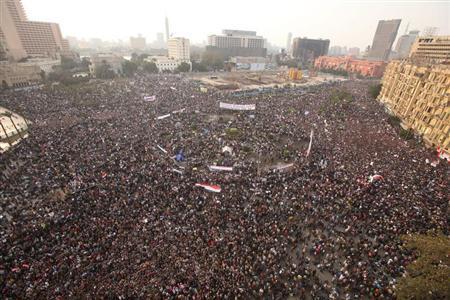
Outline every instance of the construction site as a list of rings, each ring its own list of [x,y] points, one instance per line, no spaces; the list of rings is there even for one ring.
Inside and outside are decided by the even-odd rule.
[[[319,74],[311,72],[307,74],[303,74],[301,70],[293,69],[288,69],[284,70],[264,71],[257,72],[253,71],[222,72],[206,73],[199,73],[190,75],[192,79],[200,82],[207,88],[214,88],[225,91],[248,90],[271,87],[282,87],[286,85],[297,86],[306,85],[313,85],[322,83],[326,81],[335,80],[342,80],[335,76],[329,75]]]

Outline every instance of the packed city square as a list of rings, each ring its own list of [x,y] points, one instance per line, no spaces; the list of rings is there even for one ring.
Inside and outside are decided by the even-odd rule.
[[[0,157],[0,286],[2,299],[133,298],[160,299],[394,299],[396,282],[416,256],[402,244],[401,235],[438,230],[448,234],[448,163],[437,161],[435,149],[426,148],[416,140],[405,141],[391,124],[383,107],[368,94],[369,81],[352,81],[329,83],[308,87],[286,87],[238,94],[202,89],[199,83],[180,75],[141,75],[136,78],[101,81],[78,87],[53,87],[0,94],[0,106],[14,110],[29,121],[29,136]],[[220,102],[251,107],[256,110],[228,110],[220,107]],[[341,101],[330,101],[338,90],[352,95]]]

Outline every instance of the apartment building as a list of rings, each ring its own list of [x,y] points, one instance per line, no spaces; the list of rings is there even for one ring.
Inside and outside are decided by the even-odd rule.
[[[428,146],[439,147],[449,154],[450,140],[450,69],[448,65],[440,64],[428,64],[424,65],[407,61],[392,61],[388,65],[385,71],[382,82],[383,85],[378,100],[385,104],[387,109],[402,120],[402,125],[404,128],[411,129],[418,133],[422,136],[424,141]]]

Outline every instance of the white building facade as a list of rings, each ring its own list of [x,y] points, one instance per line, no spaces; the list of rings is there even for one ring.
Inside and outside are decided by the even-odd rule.
[[[181,63],[186,61],[174,59],[170,57],[162,56],[153,56],[145,59],[145,61],[155,63],[159,71],[159,72],[168,71],[172,72],[176,70]]]
[[[189,39],[180,37],[176,37],[174,38],[170,38],[168,41],[168,54],[169,58],[172,58],[176,60],[180,60],[186,62],[190,62],[190,43]]]

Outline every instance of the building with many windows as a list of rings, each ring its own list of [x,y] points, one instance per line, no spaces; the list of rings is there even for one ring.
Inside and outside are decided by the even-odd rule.
[[[382,77],[386,64],[384,61],[371,61],[367,60],[355,59],[351,57],[343,57],[321,56],[316,59],[315,62],[314,67],[319,70],[329,70],[344,71],[350,73],[357,74],[366,77],[374,77],[378,78]]]
[[[450,61],[450,36],[422,36],[417,38],[412,46],[411,51],[409,55],[411,59],[432,62],[437,63],[445,61]]]
[[[0,43],[8,58],[12,60],[19,60],[26,57],[50,57],[54,58],[60,55],[65,56],[72,57],[73,55],[69,47],[68,41],[62,38],[61,32],[58,24],[46,22],[36,22],[28,20],[20,0],[2,0],[0,3]]]
[[[261,36],[257,36],[255,31],[229,30],[223,30],[223,35],[212,35],[208,36],[208,45],[206,48],[206,52],[217,54],[225,57],[236,56],[256,56],[265,57],[267,53],[266,40]]]
[[[171,72],[175,71],[179,67],[182,62],[182,61],[169,57],[165,56],[152,56],[147,58],[146,57],[145,61],[155,63],[156,67],[157,67],[159,72],[169,71]]]
[[[380,20],[378,24],[368,56],[369,59],[380,60],[388,60],[391,53],[392,46],[396,38],[401,21],[401,19],[396,19],[392,20]]]
[[[401,36],[400,36],[395,47],[396,57],[400,59],[408,57],[412,46],[419,35],[419,31],[417,30],[409,31],[409,33]]]
[[[176,60],[180,60],[189,63],[190,61],[190,44],[189,39],[181,37],[175,37],[169,39],[167,44],[168,46],[168,56]]]
[[[0,80],[1,88],[17,88],[24,87],[37,84],[41,79],[40,73],[41,69],[36,64],[18,63],[12,63],[5,61],[0,61]]]
[[[387,67],[382,82],[382,89],[378,99],[385,104],[387,109],[393,114],[402,120],[402,126],[406,129],[411,129],[420,134],[427,145],[435,147],[439,147],[449,154],[450,150],[450,69],[448,65],[440,64],[420,64],[409,61],[391,61]]]
[[[307,65],[313,65],[315,60],[317,57],[327,55],[329,50],[330,40],[301,38],[294,38],[292,46],[292,57],[299,59],[302,64]]]

